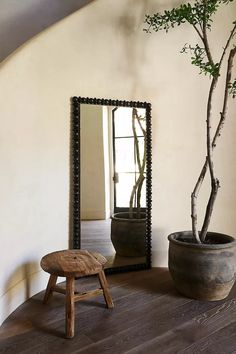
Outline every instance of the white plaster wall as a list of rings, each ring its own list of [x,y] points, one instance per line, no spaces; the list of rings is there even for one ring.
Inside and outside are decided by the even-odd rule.
[[[153,266],[167,266],[167,235],[172,231],[190,228],[190,194],[205,155],[204,138],[206,96],[209,80],[197,75],[197,69],[192,68],[187,57],[178,53],[186,42],[195,41],[196,37],[188,27],[179,28],[167,35],[163,33],[148,35],[142,32],[144,13],[160,10],[180,2],[172,0],[97,0],[35,38],[0,66],[0,159],[1,163],[0,184],[0,208],[1,212],[0,237],[1,256],[0,261],[0,322],[20,303],[45,286],[46,276],[40,271],[39,262],[42,255],[50,251],[68,247],[69,177],[70,97],[74,95],[148,101],[152,103],[153,131]],[[218,175],[223,182],[210,229],[236,235],[235,214],[236,190],[235,146],[234,139],[236,132],[236,109],[234,101],[229,110],[229,117],[224,134],[216,151]],[[222,47],[225,34],[229,28],[228,23],[233,21],[236,8],[234,4],[219,16],[215,37],[217,47]],[[200,202],[201,207],[207,194],[207,187]],[[218,98],[217,105],[220,111],[221,106]]]
[[[82,220],[106,219],[105,178],[104,144],[103,114],[103,110],[102,106],[88,105],[81,105],[81,123],[80,125],[81,131],[80,135],[81,139],[81,171],[80,175],[81,179],[81,216]]]
[[[109,107],[107,106],[103,106],[102,108],[103,122],[103,137],[104,155],[103,153],[104,159],[104,219],[109,219],[112,213],[111,203],[114,202],[110,199],[114,199],[113,194],[113,157],[111,157],[112,153],[112,132],[111,134],[112,125],[111,120],[109,114]]]

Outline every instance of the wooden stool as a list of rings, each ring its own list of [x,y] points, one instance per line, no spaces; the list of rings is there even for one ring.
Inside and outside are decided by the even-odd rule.
[[[103,267],[107,260],[99,253],[91,252],[84,250],[64,250],[51,253],[44,256],[41,261],[41,265],[42,269],[50,274],[50,275],[43,302],[46,303],[49,299],[53,292],[53,291],[61,293],[66,295],[66,337],[71,339],[74,335],[74,319],[75,315],[74,310],[74,303],[96,295],[103,294],[108,308],[113,308],[114,306],[108,287]],[[100,282],[101,288],[86,292],[87,293],[81,293],[75,292],[75,288],[74,284],[75,278],[92,275],[94,275],[97,274]],[[56,285],[56,284],[58,276],[66,277],[66,290]]]

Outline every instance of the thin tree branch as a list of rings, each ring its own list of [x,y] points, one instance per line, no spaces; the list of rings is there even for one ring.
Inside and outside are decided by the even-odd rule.
[[[197,200],[199,192],[206,174],[208,168],[207,157],[206,160],[200,174],[194,189],[191,195],[191,209],[192,227],[193,235],[198,243],[201,243],[198,230],[197,209]]]
[[[214,168],[212,158],[212,153],[214,146],[215,148],[217,138],[219,137],[225,121],[229,91],[229,83],[231,79],[232,74],[233,60],[236,53],[236,48],[233,48],[229,53],[225,84],[225,89],[223,105],[223,109],[221,115],[220,121],[218,125],[212,142],[211,143],[211,149],[208,148],[210,155],[208,155],[208,163],[210,170],[211,180],[212,184],[212,188],[211,193],[206,210],[205,216],[200,236],[202,242],[205,240],[210,221],[214,205],[218,191],[219,187],[219,181],[215,178],[214,173]],[[209,102],[208,109],[211,110],[211,102]],[[208,124],[210,124],[210,119],[208,119]],[[210,114],[210,111],[207,112]],[[209,131],[209,126],[208,129]],[[209,140],[208,143],[209,145]]]
[[[213,181],[214,177],[213,168],[212,155],[211,132],[211,105],[212,97],[216,84],[218,80],[218,76],[214,77],[213,77],[210,88],[209,92],[207,108],[207,155],[206,160],[199,177],[193,191],[191,195],[191,209],[192,227],[193,235],[199,244],[200,242],[201,244],[202,236],[201,238],[202,232],[201,230],[200,237],[198,232],[197,217],[197,198],[206,173],[208,167],[210,167],[211,173],[211,180]]]
[[[141,116],[138,116],[138,113],[136,117],[137,117],[137,120],[141,130],[142,130],[143,136],[146,137],[146,133],[145,128],[142,126],[141,119],[140,120]]]
[[[195,30],[198,34],[202,41],[204,40],[203,37],[202,33],[200,31],[197,27],[197,26],[193,24],[193,26]]]
[[[212,57],[210,47],[208,42],[207,29],[206,12],[206,1],[208,0],[203,0],[204,4],[204,9],[203,24],[203,28],[202,33],[203,31],[203,36],[202,40],[205,48],[208,60],[211,65],[214,66],[214,62]]]
[[[212,126],[211,128],[212,119],[211,115],[212,107],[212,101],[213,93],[214,91],[218,80],[218,76],[214,76],[212,80],[209,92],[208,100],[207,105],[207,121],[206,119],[207,127],[207,162],[209,167],[211,180],[211,192],[209,200],[207,206],[205,214],[205,216],[202,228],[200,234],[200,238],[201,242],[204,242],[212,213],[214,204],[216,197],[219,185],[218,181],[215,177],[213,159],[213,153],[211,133]]]
[[[203,242],[205,241],[212,214],[214,205],[217,195],[219,187],[220,187],[218,179],[216,179],[212,182],[212,186],[209,200],[207,206],[205,214],[205,216],[202,228],[200,235],[200,239],[202,243]]]
[[[144,175],[142,175],[142,179],[141,177],[140,181],[137,191],[137,215],[138,219],[140,217],[141,205],[141,194],[143,183],[145,179]]]
[[[223,108],[221,114],[220,112],[221,117],[215,133],[215,135],[213,139],[212,145],[213,149],[216,145],[217,140],[220,136],[221,135],[221,131],[223,128],[223,127],[225,120],[227,111],[227,107],[229,94],[229,84],[231,80],[232,74],[232,70],[234,57],[236,54],[236,47],[232,49],[231,48],[228,59],[228,66],[226,76],[225,86],[224,95]]]
[[[236,22],[233,28],[230,33],[229,37],[227,41],[221,56],[219,63],[219,70],[221,66],[225,55],[228,47],[232,39],[236,33]]]
[[[210,196],[206,209],[206,211],[203,226],[200,235],[201,242],[204,242],[206,238],[207,233],[210,221],[214,206],[218,191],[219,187],[219,183],[218,179],[216,179],[212,182],[212,186]]]
[[[129,205],[129,214],[131,219],[133,217],[132,212],[134,202],[134,198],[137,190],[137,207],[138,215],[140,215],[140,204],[139,200],[141,195],[141,190],[144,179],[145,179],[144,174],[146,163],[146,133],[144,129],[141,125],[140,118],[137,113],[137,109],[133,108],[132,115],[132,126],[134,138],[135,146],[137,157],[139,176],[133,187],[131,194]],[[135,120],[136,118],[144,135],[144,150],[142,162],[141,164],[140,154],[140,151],[135,124]]]
[[[134,108],[133,107],[132,114],[132,127],[134,139],[136,153],[138,166],[139,170],[141,170],[140,151],[139,153],[139,142],[137,136],[135,124],[135,119],[137,116],[137,110]]]
[[[225,88],[224,93],[224,98],[222,110],[220,120],[216,129],[214,137],[212,143],[212,151],[216,147],[217,141],[221,134],[225,120],[227,111],[227,106],[229,94],[229,87],[228,85],[231,80],[232,74],[233,60],[236,53],[236,47],[230,51],[228,62],[228,68],[226,76]],[[209,166],[208,167],[208,162],[207,157],[201,171],[193,192],[191,196],[191,207],[192,221],[192,225],[193,233],[198,243],[200,241],[198,232],[197,223],[197,198],[202,184]]]
[[[142,184],[144,179],[144,174],[146,159],[146,152],[143,159],[142,167],[140,171],[139,172],[139,176],[136,182],[133,187],[130,199],[129,208],[129,213],[131,219],[133,217],[132,212],[133,205],[135,193],[138,188],[141,182]],[[138,213],[139,215],[139,210]]]
[[[207,105],[207,121],[206,119],[207,127],[207,151],[208,163],[210,171],[210,173],[212,181],[215,179],[214,173],[214,169],[212,155],[212,150],[213,152],[212,145],[212,140],[211,136],[212,136],[211,132],[212,126],[211,127],[212,121],[211,113],[212,109],[212,99],[214,91],[215,90],[218,79],[218,75],[217,77],[213,77],[209,92],[208,100]]]

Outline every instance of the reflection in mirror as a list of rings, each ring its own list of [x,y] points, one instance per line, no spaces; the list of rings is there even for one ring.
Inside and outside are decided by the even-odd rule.
[[[99,252],[107,258],[106,268],[113,270],[143,269],[150,267],[150,251],[151,223],[150,219],[151,211],[151,147],[150,124],[150,104],[137,102],[116,101],[79,98],[74,97],[73,101],[74,111],[73,127],[74,187],[74,218],[73,222],[74,238],[74,247]]]

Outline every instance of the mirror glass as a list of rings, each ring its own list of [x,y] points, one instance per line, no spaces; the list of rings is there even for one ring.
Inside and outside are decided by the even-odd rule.
[[[74,167],[74,247],[99,252],[107,258],[106,268],[111,270],[142,269],[150,267],[150,227],[151,191],[150,160],[151,156],[150,149],[151,140],[150,133],[150,104],[108,100],[86,99],[75,97],[73,101],[74,111],[73,127],[74,137],[73,145]]]

